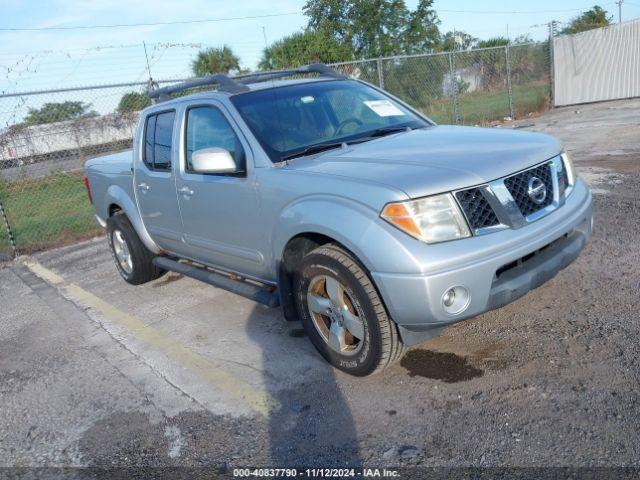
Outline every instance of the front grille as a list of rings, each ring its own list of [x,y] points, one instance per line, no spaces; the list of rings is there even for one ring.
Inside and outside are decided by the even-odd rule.
[[[500,223],[492,208],[482,193],[481,189],[476,187],[457,192],[456,197],[473,230],[494,226]]]
[[[519,208],[523,216],[526,217],[546,207],[552,203],[553,199],[553,183],[551,173],[551,163],[546,163],[541,165],[509,177],[504,180],[505,185],[511,194]],[[542,181],[546,188],[546,197],[542,203],[536,203],[529,195],[528,191],[529,185],[529,181],[532,177],[536,177]]]

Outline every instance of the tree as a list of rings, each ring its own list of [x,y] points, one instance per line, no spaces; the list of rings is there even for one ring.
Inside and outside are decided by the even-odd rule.
[[[327,32],[339,43],[349,45],[355,58],[370,58],[410,53],[426,52],[437,46],[439,40],[438,19],[432,7],[433,0],[420,0],[414,12],[408,9],[404,0],[308,0],[302,9],[308,18],[308,29]]]
[[[139,111],[151,105],[151,100],[146,92],[129,92],[122,96],[117,107],[117,112],[122,113],[130,112]]]
[[[484,40],[480,40],[476,43],[475,48],[490,48],[494,47],[505,46],[510,43],[509,39],[500,36],[498,37],[494,37]]]
[[[610,25],[612,20],[612,16],[607,16],[607,11],[596,5],[591,9],[574,18],[570,21],[568,26],[561,30],[560,34],[573,34]]]
[[[23,123],[26,126],[45,124],[77,119],[95,116],[99,114],[91,109],[91,105],[78,101],[67,101],[59,103],[45,103],[39,109],[30,108]]]
[[[404,53],[408,54],[419,53],[424,53],[438,48],[440,37],[438,26],[440,22],[435,11],[431,7],[434,0],[420,0],[415,11],[409,13],[407,29],[405,33],[405,44]]]
[[[308,29],[303,32],[295,33],[275,42],[263,50],[262,58],[259,64],[259,68],[264,70],[279,69],[311,63],[329,63],[352,60],[352,52],[349,46],[338,42],[330,35],[326,34],[322,31]]]
[[[233,53],[232,49],[225,44],[222,48],[211,48],[198,52],[196,59],[192,61],[192,72],[197,76],[203,76],[216,73],[228,73],[233,70],[237,71],[240,70],[240,60],[238,56]]]

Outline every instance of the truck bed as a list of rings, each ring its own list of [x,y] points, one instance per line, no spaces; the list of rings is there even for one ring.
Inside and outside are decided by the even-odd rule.
[[[132,166],[132,149],[118,153],[94,158],[86,162],[85,167],[86,174],[90,182],[96,213],[102,220],[108,217],[108,206],[104,199],[109,188],[119,188],[123,190],[130,199],[134,200]]]

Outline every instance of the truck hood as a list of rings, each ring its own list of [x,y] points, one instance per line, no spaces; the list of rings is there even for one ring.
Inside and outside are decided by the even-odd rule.
[[[420,197],[468,187],[491,181],[544,161],[560,153],[562,147],[555,138],[543,134],[494,128],[435,126],[392,135],[342,149],[331,150],[318,155],[293,161],[288,168],[317,173],[346,177],[384,184],[402,190],[411,198]]]

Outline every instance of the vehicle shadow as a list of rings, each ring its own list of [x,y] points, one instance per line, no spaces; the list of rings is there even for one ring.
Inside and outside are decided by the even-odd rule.
[[[337,379],[346,375],[334,370],[315,350],[306,336],[290,329],[290,324],[283,317],[279,309],[270,309],[259,305],[254,308],[247,322],[248,337],[262,349],[262,373],[266,391],[278,405],[272,409],[268,418],[269,456],[269,466],[283,468],[331,467],[358,468],[362,466],[356,428],[348,402]]]

